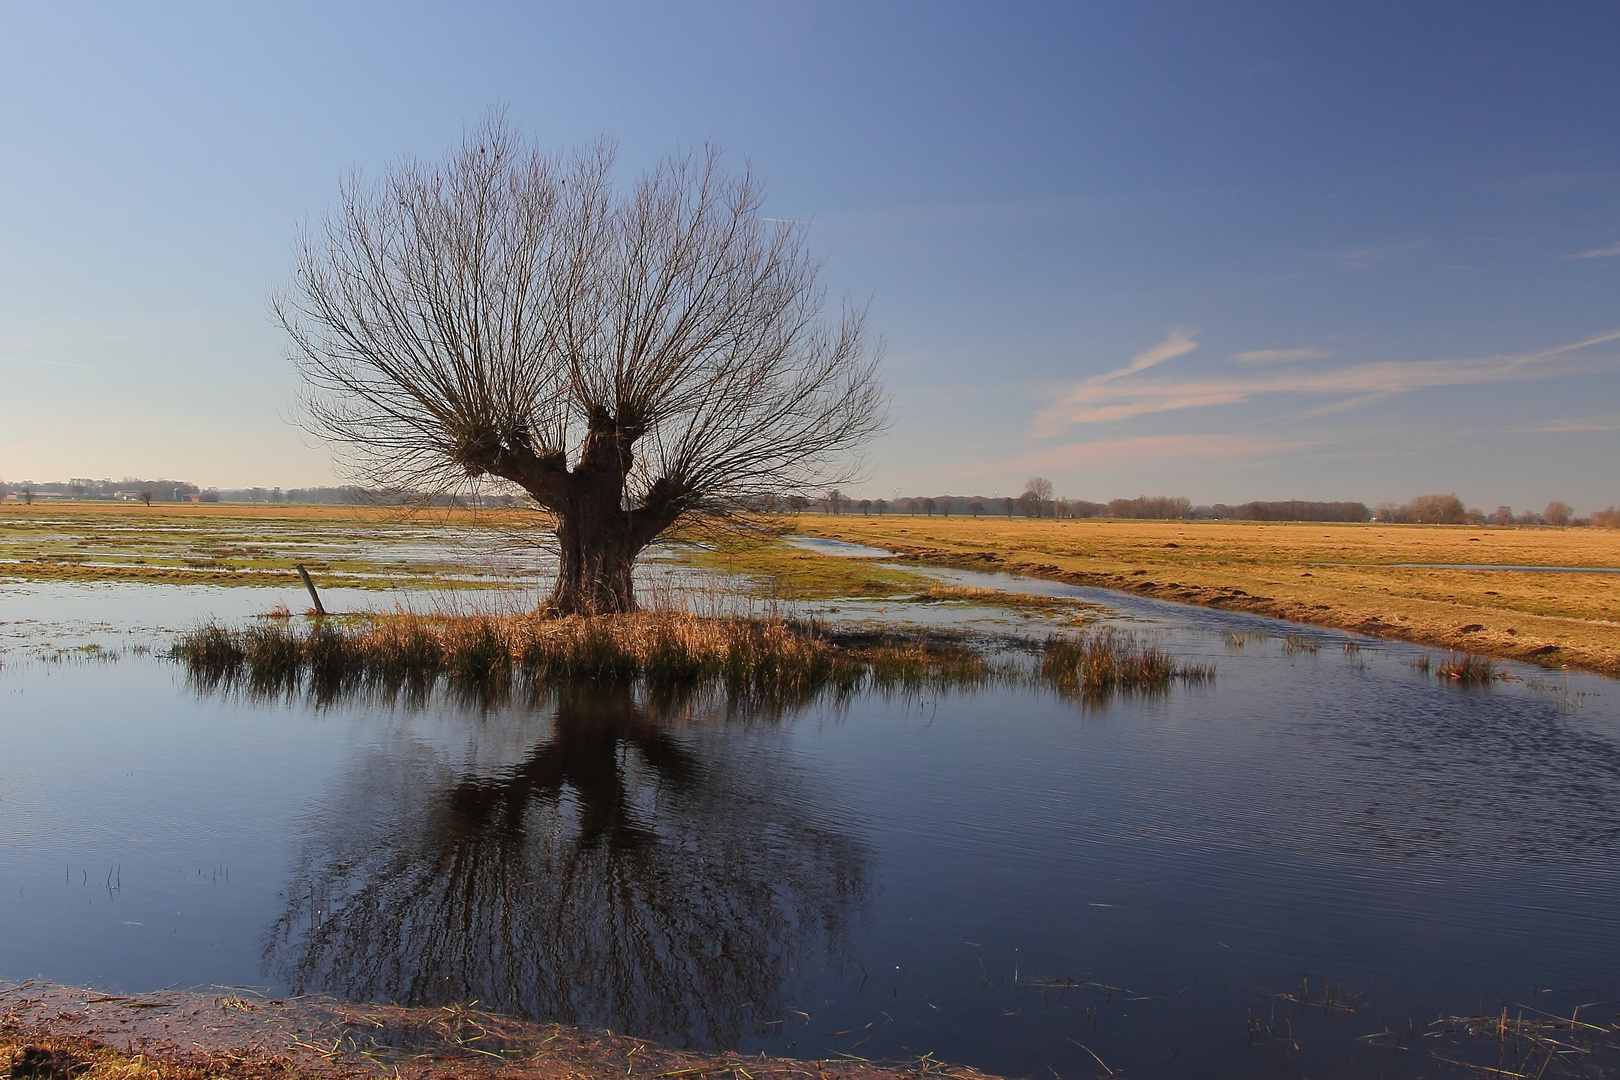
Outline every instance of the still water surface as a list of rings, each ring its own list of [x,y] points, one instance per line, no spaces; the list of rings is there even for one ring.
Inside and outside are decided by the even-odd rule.
[[[1040,583],[1025,586],[1101,599],[1180,656],[1218,664],[1216,684],[1084,709],[1031,690],[856,701],[785,716],[730,716],[722,704],[662,710],[636,694],[590,687],[492,707],[436,695],[426,702],[261,700],[196,691],[172,663],[127,651],[116,663],[48,662],[7,653],[0,683],[0,974],[128,989],[229,984],[421,1003],[477,999],[487,1008],[598,1025],[683,1044],[801,1055],[914,1056],[925,1052],[1009,1075],[1097,1076],[1098,1060],[1129,1076],[1437,1076],[1437,1056],[1495,1063],[1496,1045],[1423,1034],[1438,1017],[1531,1008],[1562,1014],[1620,991],[1620,706],[1608,680],[1513,669],[1533,681],[1465,691],[1411,670],[1415,649],[1267,621]],[[1303,631],[1319,651],[1285,651],[1283,631]],[[1581,1014],[1607,1025],[1620,1003]],[[1223,634],[1251,632],[1239,650]]]

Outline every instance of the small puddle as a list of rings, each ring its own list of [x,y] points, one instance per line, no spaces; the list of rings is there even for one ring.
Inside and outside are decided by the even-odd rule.
[[[885,549],[825,538],[805,536],[792,536],[787,538],[787,542],[791,545],[815,552],[849,558],[874,559],[895,557],[896,553]]]

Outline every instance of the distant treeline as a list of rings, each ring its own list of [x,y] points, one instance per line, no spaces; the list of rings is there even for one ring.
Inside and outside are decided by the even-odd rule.
[[[0,498],[10,498],[30,502],[35,498],[111,501],[172,502],[195,501],[200,489],[196,485],[181,481],[162,479],[149,480],[125,476],[122,480],[79,478],[62,481],[35,482],[26,480],[12,482],[0,481]]]
[[[1103,503],[1069,498],[1039,498],[1029,491],[1019,497],[948,496],[910,497],[891,500],[852,500],[834,492],[817,501],[814,508],[826,513],[898,514],[1049,517],[1067,519],[1099,518],[1103,517],[1152,520],[1227,519],[1271,521],[1368,521],[1372,515],[1364,503],[1295,501],[1253,502],[1238,505],[1195,506],[1188,497],[1142,496]]]
[[[1370,511],[1365,503],[1300,500],[1254,501],[1236,505],[1195,505],[1187,497],[1147,496],[1103,502],[1053,497],[1051,481],[1036,476],[1019,496],[945,495],[858,500],[835,490],[819,496],[761,497],[748,505],[761,511],[960,516],[1019,516],[1069,519],[1108,518],[1159,520],[1219,520],[1483,525],[1588,526],[1620,529],[1620,506],[1612,506],[1580,519],[1565,502],[1552,501],[1542,510],[1516,512],[1504,505],[1489,513],[1467,506],[1455,495],[1421,495],[1404,504],[1385,503]],[[0,481],[0,499],[29,502],[36,500],[95,500],[106,501],[363,505],[495,508],[529,505],[519,496],[372,490],[352,485],[287,489],[254,487],[234,489],[202,488],[182,480],[125,478],[121,480],[76,478],[65,481]]]
[[[236,489],[202,488],[192,483],[170,480],[146,480],[129,477],[119,480],[74,479],[66,481],[0,481],[0,498],[30,503],[37,500],[114,501],[153,503],[187,503],[318,504],[456,507],[501,507],[521,504],[523,500],[507,495],[490,496],[408,491],[381,491],[354,486],[340,486],[291,489],[253,487]]]
[[[1491,513],[1468,508],[1456,495],[1421,495],[1404,504],[1383,503],[1374,510],[1362,502],[1298,500],[1254,501],[1241,504],[1195,505],[1185,497],[1145,496],[1102,503],[1075,499],[1043,497],[1043,491],[1031,489],[1016,497],[954,496],[948,495],[855,500],[834,491],[817,500],[789,499],[787,509],[831,513],[1047,517],[1067,519],[1102,518],[1157,520],[1230,520],[1280,522],[1384,522],[1391,523],[1555,526],[1590,526],[1620,528],[1620,506],[1596,511],[1588,518],[1577,518],[1569,505],[1554,500],[1543,511],[1514,512],[1511,507],[1501,506]]]
[[[1211,509],[1214,518],[1256,521],[1284,521],[1365,522],[1371,519],[1371,512],[1363,502],[1326,502],[1295,500],[1280,501],[1256,501],[1234,506],[1215,504]]]

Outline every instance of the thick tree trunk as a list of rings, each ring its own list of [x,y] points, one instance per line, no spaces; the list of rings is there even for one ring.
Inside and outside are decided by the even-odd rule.
[[[556,516],[559,557],[558,579],[547,607],[561,615],[621,614],[636,611],[632,572],[637,555],[680,517],[688,491],[667,477],[652,483],[635,508],[626,508],[626,481],[633,457],[632,446],[644,430],[639,424],[623,424],[599,406],[592,413],[579,464],[571,471],[561,451],[538,453],[522,441],[507,445],[494,435],[477,441],[477,454],[462,462],[472,474],[491,473],[516,482]]]
[[[557,536],[560,550],[558,578],[548,605],[560,615],[588,615],[626,613],[636,610],[632,574],[638,547],[633,546],[626,527],[625,514],[617,508],[596,505],[594,500],[580,500],[558,514]]]

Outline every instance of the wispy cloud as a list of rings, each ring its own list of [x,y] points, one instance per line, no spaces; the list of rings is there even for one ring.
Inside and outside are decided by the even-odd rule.
[[[1569,259],[1590,259],[1620,256],[1620,243],[1610,247],[1596,249],[1564,256]]]
[[[1246,365],[1257,365],[1276,364],[1329,358],[1334,354],[1330,351],[1310,348],[1297,348],[1295,349],[1275,349],[1248,351],[1234,354],[1227,359],[1231,362]]]
[[[1620,430],[1620,422],[1586,419],[1563,419],[1532,427],[1515,429],[1515,433],[1529,434],[1560,433],[1605,432]]]
[[[1130,378],[1153,364],[1140,361],[1167,346],[1142,354],[1126,367],[1079,382],[1037,412],[1032,434],[1037,438],[1050,438],[1073,426],[1123,419],[1140,415],[1244,402],[1259,396],[1289,394],[1366,401],[1427,388],[1522,381],[1562,374],[1578,365],[1561,368],[1557,362],[1583,350],[1620,339],[1620,330],[1533,352],[1484,357],[1420,361],[1386,361],[1307,370],[1299,369],[1234,377]]]
[[[1013,458],[987,461],[973,468],[967,475],[981,475],[1083,466],[1111,466],[1149,462],[1177,462],[1185,464],[1228,462],[1245,459],[1273,457],[1313,447],[1315,443],[1242,435],[1168,435],[1082,442],[1034,450]]]
[[[1196,331],[1184,328],[1172,328],[1167,331],[1165,342],[1135,355],[1127,365],[1095,377],[1092,381],[1102,383],[1139,373],[1163,362],[1194,351],[1199,345],[1195,338]]]

